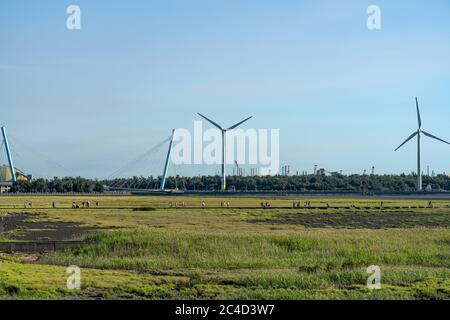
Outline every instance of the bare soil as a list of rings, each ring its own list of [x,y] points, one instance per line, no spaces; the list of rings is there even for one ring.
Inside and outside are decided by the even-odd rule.
[[[274,218],[260,219],[254,219],[249,222],[256,223],[285,224],[297,224],[312,228],[322,228],[326,227],[337,228],[358,228],[377,229],[400,228],[414,228],[418,227],[433,228],[450,228],[450,214],[446,213],[425,213],[403,212],[359,213],[348,212],[344,213],[290,213],[282,214]]]
[[[88,227],[80,226],[80,224],[72,222],[59,222],[45,221],[45,218],[41,223],[33,220],[40,215],[36,214],[28,213],[22,213],[20,214],[7,214],[0,217],[0,237],[1,237],[11,240],[30,241],[49,240],[66,240],[77,239],[87,234],[100,229],[101,228]]]

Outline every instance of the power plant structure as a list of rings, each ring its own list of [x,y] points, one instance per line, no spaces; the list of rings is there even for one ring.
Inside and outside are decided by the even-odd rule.
[[[251,176],[258,176],[258,168],[251,168]]]
[[[222,153],[221,174],[221,191],[226,191],[226,138],[226,132],[234,129],[252,118],[252,116],[249,117],[230,127],[226,129],[222,128],[220,125],[201,114],[199,112],[198,115],[206,120],[216,127],[220,130],[221,130],[222,136]]]
[[[282,171],[281,174],[283,176],[289,176],[291,175],[290,170],[290,166],[288,165],[284,165],[286,166],[282,166],[281,171]]]
[[[417,191],[420,192],[423,190],[422,186],[422,182],[421,159],[421,134],[422,134],[431,138],[445,143],[450,145],[450,143],[433,135],[422,130],[422,124],[419,107],[418,101],[417,97],[415,98],[416,104],[417,115],[418,121],[418,129],[407,138],[399,147],[394,150],[396,151],[400,149],[400,148],[416,136],[417,136]]]
[[[233,176],[237,176],[241,177],[245,176],[245,168],[240,167],[236,159],[234,162],[235,163],[235,167],[233,169]]]

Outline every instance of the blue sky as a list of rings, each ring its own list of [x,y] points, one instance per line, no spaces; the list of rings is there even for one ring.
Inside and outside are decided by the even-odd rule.
[[[254,116],[247,127],[280,129],[281,163],[291,165],[291,171],[311,171],[314,165],[348,173],[359,173],[375,165],[378,173],[401,173],[415,170],[415,143],[410,144],[397,153],[392,152],[416,127],[414,96],[418,96],[421,104],[424,129],[445,139],[450,139],[450,4],[447,0],[425,1],[289,1],[239,0],[97,1],[2,0],[0,4],[0,122],[8,127],[11,136],[38,151],[41,159],[35,159],[18,145],[14,146],[18,154],[17,165],[37,175],[55,175],[72,174],[103,178],[168,136],[173,127],[192,128],[196,112],[201,112],[228,125],[248,115]],[[439,172],[450,172],[450,147],[428,139],[423,139],[423,164]],[[66,30],[66,8],[71,4],[80,5],[82,12],[82,31]],[[379,32],[366,29],[366,9],[371,3],[381,7],[382,28]],[[184,174],[215,173],[216,167],[186,168]],[[45,160],[54,161],[66,168],[47,166],[37,164]]]

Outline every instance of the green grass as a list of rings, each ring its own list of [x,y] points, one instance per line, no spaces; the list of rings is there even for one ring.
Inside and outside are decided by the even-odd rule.
[[[142,275],[137,273],[83,268],[81,272],[81,279],[83,286],[81,290],[69,290],[66,285],[67,278],[66,267],[35,264],[23,264],[19,258],[4,255],[0,255],[0,297],[11,299],[63,299],[78,298],[84,299],[95,298],[106,298],[110,299],[119,297],[124,298],[169,298],[172,291],[172,296],[175,288],[187,284],[190,279],[176,276],[158,276]]]
[[[28,219],[37,222],[74,222],[82,226],[109,229],[87,236],[87,244],[80,248],[35,256],[32,260],[25,256],[0,255],[0,297],[9,299],[104,298],[149,299],[417,299],[450,299],[450,208],[422,209],[346,209],[312,210],[275,208],[271,210],[224,208],[167,208],[170,201],[184,201],[190,205],[199,205],[202,199],[193,197],[168,198],[146,197],[56,197],[57,206],[70,206],[72,201],[100,201],[100,206],[110,206],[110,209],[47,209],[54,197],[33,197],[34,209],[20,209],[25,198],[15,197],[0,198],[0,213],[33,212]],[[292,199],[272,199],[240,198],[229,200],[232,206],[258,206],[260,202],[269,200],[273,207],[292,205]],[[74,292],[66,288],[66,268],[70,265],[79,265],[82,271],[82,289]],[[370,291],[366,286],[367,277],[366,268],[371,265],[380,265],[382,273],[382,289]],[[315,199],[312,204],[350,205],[376,205],[379,201],[363,199]],[[393,200],[385,201],[385,205],[412,206],[425,205],[426,201]],[[217,205],[226,198],[207,198],[208,206]],[[439,201],[434,205],[449,206],[449,201]],[[9,232],[30,232],[22,229]]]
[[[300,268],[335,268],[362,267],[374,264],[395,264],[450,268],[450,234],[445,230],[440,229],[420,234],[420,229],[411,231],[385,230],[378,232],[372,232],[370,237],[363,234],[340,234],[323,232],[316,235],[287,235],[283,236],[261,235],[243,235],[209,234],[162,231],[147,229],[138,229],[133,231],[118,231],[99,234],[88,238],[89,244],[82,248],[52,255],[44,258],[47,262],[65,263],[70,262],[84,266],[145,271],[152,268]]]
[[[81,267],[111,270],[127,270],[145,274],[188,277],[203,289],[216,292],[213,298],[281,298],[286,299],[309,298],[394,298],[431,298],[435,299],[450,298],[450,236],[446,230],[438,230],[422,235],[415,230],[371,232],[370,236],[359,234],[331,234],[274,236],[266,235],[226,235],[166,232],[144,229],[133,231],[117,231],[88,238],[89,246],[53,254],[42,258],[41,263],[65,265],[75,264]],[[368,276],[365,271],[367,267],[374,264],[381,266],[384,289],[376,293],[370,291],[364,286]]]

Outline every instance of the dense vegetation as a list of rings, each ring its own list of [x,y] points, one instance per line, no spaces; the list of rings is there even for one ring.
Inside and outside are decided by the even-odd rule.
[[[311,192],[359,192],[363,193],[390,192],[413,192],[416,188],[416,176],[412,175],[348,175],[334,174],[329,176],[315,175],[289,176],[249,176],[245,177],[231,176],[227,179],[229,189],[240,191],[288,191]],[[112,180],[98,181],[78,177],[74,178],[68,177],[60,179],[56,177],[52,179],[36,179],[31,182],[25,181],[20,181],[15,184],[12,191],[18,193],[69,193],[73,192],[80,193],[105,192],[105,186],[115,189],[159,189],[161,177],[146,177],[120,178]],[[167,178],[166,189],[174,189],[203,191],[220,190],[220,176],[205,176],[185,177],[178,176]],[[423,187],[430,185],[433,191],[450,191],[450,177],[446,175],[440,175],[433,177],[423,176]]]
[[[360,192],[364,193],[379,192],[413,192],[416,188],[416,176],[412,175],[350,175],[334,174],[329,176],[313,175],[291,176],[250,176],[246,177],[232,176],[228,177],[227,182],[229,189],[252,191],[287,191],[318,192],[322,191],[331,192]],[[188,190],[216,190],[220,189],[220,176],[184,177],[168,177],[165,188],[172,189],[176,188]],[[160,182],[160,178],[148,177],[150,178],[137,177],[129,179],[117,179],[110,181],[104,181],[105,185],[119,188],[136,188],[140,189],[157,188]],[[446,191],[450,190],[450,177],[443,175],[439,175],[434,177],[424,176],[423,179],[424,188],[430,185],[434,191]]]
[[[69,193],[73,192],[78,193],[82,193],[103,192],[104,188],[103,184],[99,181],[87,179],[79,177],[74,178],[68,177],[61,179],[56,177],[52,179],[36,179],[32,181],[19,181],[15,183],[12,189],[12,192],[19,193]]]

